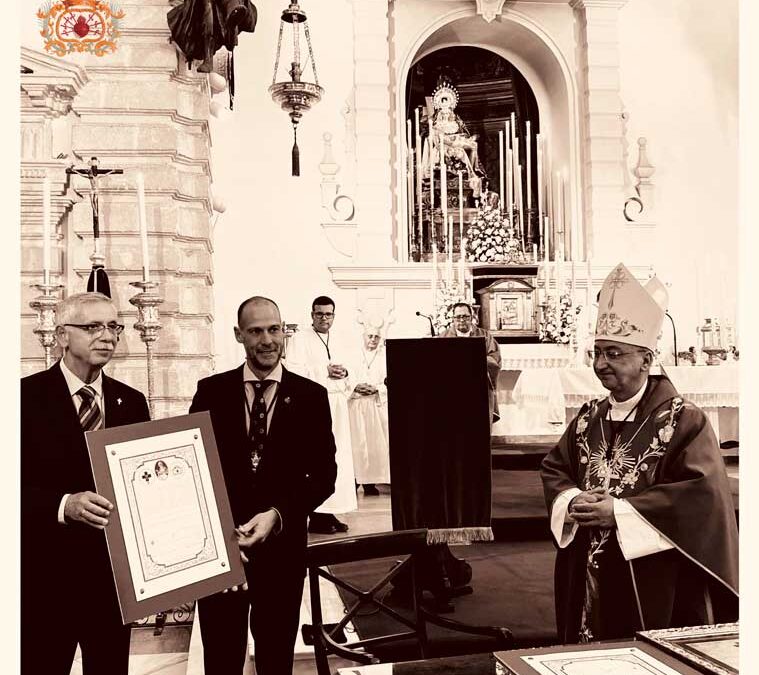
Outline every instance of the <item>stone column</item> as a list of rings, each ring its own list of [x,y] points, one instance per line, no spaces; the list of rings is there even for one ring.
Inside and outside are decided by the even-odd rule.
[[[359,225],[357,260],[364,264],[383,264],[393,261],[393,224],[391,176],[393,158],[390,139],[391,123],[388,0],[353,0],[354,52],[354,79],[356,182],[355,196],[356,220]]]
[[[581,99],[583,114],[582,134],[585,243],[593,257],[613,255],[616,238],[621,235],[624,222],[623,213],[625,182],[623,108],[620,92],[619,70],[618,13],[628,0],[571,0],[570,5],[574,10],[580,27],[578,69],[580,77]]]

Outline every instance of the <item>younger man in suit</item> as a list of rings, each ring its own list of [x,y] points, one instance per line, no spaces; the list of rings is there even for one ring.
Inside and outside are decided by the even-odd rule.
[[[216,675],[241,675],[245,661],[248,620],[255,643],[255,658],[257,675],[291,675],[306,565],[307,515],[333,493],[336,475],[335,450],[327,392],[323,387],[284,368],[280,362],[285,339],[278,305],[265,297],[251,297],[240,305],[235,337],[245,347],[246,361],[241,367],[200,380],[189,412],[210,411],[220,458],[243,557],[248,582],[246,588],[200,599],[198,609],[206,673]]]
[[[21,379],[21,554],[22,674],[69,675],[77,644],[81,646],[84,675],[127,675],[130,629],[122,624],[104,533],[113,505],[96,493],[84,432],[150,420],[148,407],[143,394],[101,372],[111,359],[124,326],[118,323],[115,307],[107,296],[97,293],[79,293],[58,304],[56,336],[63,350],[63,358],[49,369]],[[45,620],[47,606],[63,618],[49,626]]]

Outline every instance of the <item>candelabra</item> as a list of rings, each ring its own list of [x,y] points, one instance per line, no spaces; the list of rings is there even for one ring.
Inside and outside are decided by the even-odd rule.
[[[138,318],[134,326],[140,333],[140,338],[146,345],[147,381],[147,395],[151,418],[155,418],[154,399],[154,379],[152,346],[158,339],[158,332],[162,327],[158,312],[158,307],[163,301],[158,292],[158,282],[143,280],[129,283],[142,291],[130,299],[130,303],[138,309]]]
[[[57,296],[58,290],[63,288],[63,285],[51,282],[50,277],[47,273],[42,284],[33,284],[32,288],[36,289],[42,293],[28,304],[34,309],[37,315],[37,323],[33,331],[37,336],[44,351],[45,367],[50,369],[53,359],[52,351],[56,343],[55,331],[56,327],[56,321],[55,308],[59,300]]]

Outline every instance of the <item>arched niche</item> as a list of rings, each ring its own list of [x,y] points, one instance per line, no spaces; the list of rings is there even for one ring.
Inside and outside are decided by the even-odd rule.
[[[581,228],[581,198],[580,115],[578,101],[578,85],[566,58],[550,35],[531,18],[515,10],[511,10],[497,21],[487,23],[471,8],[455,10],[430,20],[397,56],[395,72],[394,128],[395,168],[392,187],[395,197],[395,230],[401,260],[408,260],[407,231],[408,197],[403,148],[406,134],[406,91],[410,69],[420,60],[434,51],[453,46],[473,46],[492,51],[511,63],[527,81],[537,101],[541,131],[549,156],[547,169],[554,177],[558,171],[566,178],[566,223],[572,222],[576,232],[575,255],[580,256],[585,235]]]

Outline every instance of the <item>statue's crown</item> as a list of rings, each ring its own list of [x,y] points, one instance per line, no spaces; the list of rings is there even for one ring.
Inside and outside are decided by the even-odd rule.
[[[458,93],[452,82],[446,78],[441,78],[438,82],[437,86],[433,92],[432,98],[434,109],[438,110],[444,107],[449,107],[452,111],[456,106],[459,98]]]

